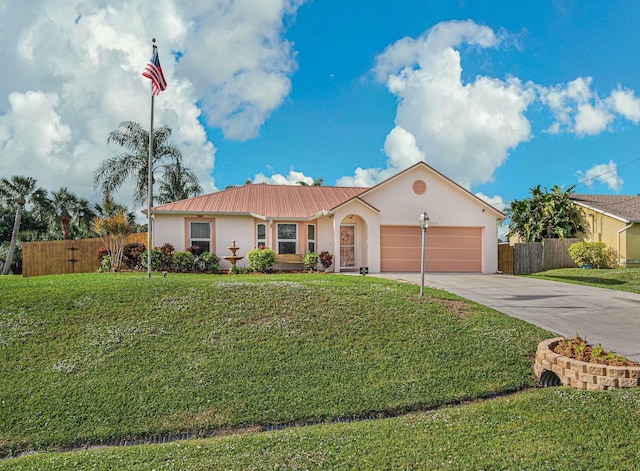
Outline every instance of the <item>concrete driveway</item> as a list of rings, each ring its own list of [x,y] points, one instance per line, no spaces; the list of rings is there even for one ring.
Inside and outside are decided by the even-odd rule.
[[[640,360],[640,295],[613,290],[507,275],[463,274],[427,274],[425,276],[425,287],[441,289],[476,302],[543,328],[562,336],[574,336],[578,334],[592,344],[602,343],[602,347],[635,360]],[[384,273],[371,275],[420,284],[420,273]]]

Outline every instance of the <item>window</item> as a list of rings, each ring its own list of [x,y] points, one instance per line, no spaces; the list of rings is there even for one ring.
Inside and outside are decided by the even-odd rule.
[[[277,224],[277,238],[278,254],[297,254],[297,224]]]
[[[211,228],[210,223],[206,222],[190,222],[190,246],[196,246],[201,248],[205,251],[210,252],[211,248]]]
[[[266,237],[266,224],[262,223],[258,223],[256,227],[256,247],[266,247],[267,242]]]
[[[307,225],[307,251],[310,252],[316,252],[316,235],[315,237],[316,230],[316,226],[312,224],[308,224],[310,225]]]

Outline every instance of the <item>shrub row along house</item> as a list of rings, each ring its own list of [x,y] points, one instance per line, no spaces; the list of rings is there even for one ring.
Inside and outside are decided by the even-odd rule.
[[[389,272],[419,272],[421,267],[422,230],[418,219],[425,211],[431,220],[427,232],[425,271],[430,272],[461,272],[494,273],[497,269],[497,229],[505,215],[423,162],[422,161],[370,188],[317,186],[250,184],[153,207],[153,246],[169,243],[180,251],[192,246],[199,246],[222,257],[231,254],[229,248],[234,241],[244,259],[238,262],[238,266],[247,266],[246,253],[257,247],[270,247],[278,254],[276,269],[301,268],[304,253],[326,251],[333,255],[332,272],[356,271],[365,266],[370,273]],[[229,269],[229,263],[222,259],[220,269]]]

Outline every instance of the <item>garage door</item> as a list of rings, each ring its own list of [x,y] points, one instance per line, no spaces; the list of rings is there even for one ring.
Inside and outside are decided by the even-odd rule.
[[[444,227],[434,226],[427,229],[425,272],[482,272],[482,228],[474,227]],[[417,226],[381,226],[381,272],[419,272],[422,246],[422,229]]]

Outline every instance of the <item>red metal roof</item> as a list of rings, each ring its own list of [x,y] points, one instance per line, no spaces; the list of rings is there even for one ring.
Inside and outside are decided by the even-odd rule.
[[[153,213],[207,213],[230,214],[252,214],[270,218],[309,218],[324,210],[330,210],[366,191],[368,188],[319,186],[251,184],[244,185],[159,206],[153,208]]]

